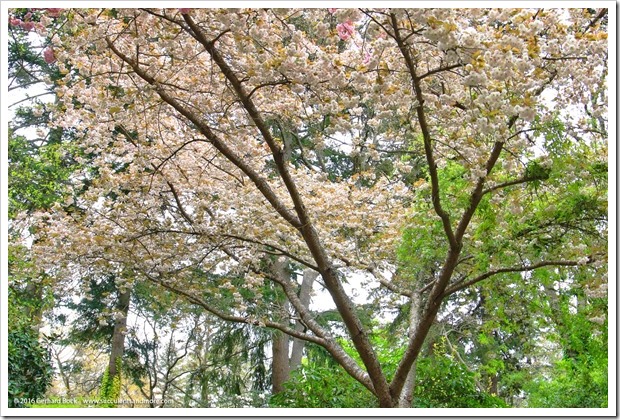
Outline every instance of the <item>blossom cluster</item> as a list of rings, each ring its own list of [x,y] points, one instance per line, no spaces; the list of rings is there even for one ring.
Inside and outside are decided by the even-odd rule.
[[[482,255],[489,238],[497,243],[499,257],[508,255],[501,246],[531,205],[525,188],[495,188],[521,179],[538,152],[530,133],[549,123],[570,105],[586,103],[604,78],[606,43],[599,27],[594,38],[576,35],[590,20],[571,11],[499,9],[364,10],[342,9],[178,9],[158,10],[76,10],[66,22],[67,35],[57,35],[43,55],[47,63],[55,62],[64,76],[57,89],[60,111],[53,125],[71,130],[83,152],[84,171],[75,175],[75,205],[84,210],[78,221],[58,208],[46,216],[45,240],[38,243],[40,257],[64,255],[68,266],[99,264],[102,270],[126,265],[152,279],[168,279],[186,290],[226,297],[239,312],[258,311],[260,300],[248,301],[248,289],[260,298],[265,283],[264,260],[282,254],[303,265],[315,267],[319,245],[336,269],[394,265],[403,229],[414,225],[416,238],[431,241],[427,232],[442,234],[433,204],[442,200],[454,224],[468,208],[473,191],[486,191],[494,210],[473,218],[465,249]],[[535,247],[524,242],[513,246],[514,259]],[[200,283],[193,271],[225,274]],[[439,171],[441,194],[429,179],[431,170]],[[501,264],[497,257],[479,263],[489,269]],[[553,106],[542,99],[543,92],[555,91]],[[60,9],[47,9],[48,16],[60,16]],[[309,246],[311,232],[321,239]],[[242,287],[232,279],[245,278]],[[443,251],[447,242],[436,240]],[[492,156],[499,144],[502,153]],[[564,255],[576,256],[569,248]]]

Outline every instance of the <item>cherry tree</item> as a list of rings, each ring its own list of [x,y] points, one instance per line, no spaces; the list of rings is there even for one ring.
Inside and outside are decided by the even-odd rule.
[[[447,298],[483,281],[489,282],[507,273],[520,273],[522,282],[535,282],[535,270],[544,267],[572,268],[606,276],[606,244],[574,233],[593,220],[577,213],[562,226],[553,222],[558,214],[547,208],[569,193],[570,180],[580,179],[579,193],[586,194],[599,204],[606,200],[606,188],[595,185],[588,163],[606,161],[607,9],[65,9],[53,17],[64,20],[66,35],[55,35],[44,59],[54,60],[65,77],[56,92],[61,101],[54,114],[54,125],[72,131],[84,153],[84,171],[73,175],[74,193],[50,212],[41,213],[36,251],[52,276],[68,279],[93,270],[116,273],[120,289],[141,278],[162,286],[224,320],[278,330],[294,338],[322,346],[354,378],[376,396],[379,406],[411,405],[414,363],[430,328]],[[365,278],[364,288],[383,291],[382,304],[389,309],[409,301],[413,307],[405,352],[393,376],[386,376],[371,341],[371,329],[364,323],[344,285],[350,278]],[[283,262],[319,274],[318,281],[330,294],[348,334],[343,338],[318,323],[299,293],[300,283],[280,269]],[[533,247],[531,235],[514,229],[532,214],[550,231],[545,246]],[[416,270],[400,270],[397,249],[403,249],[403,231],[408,235]],[[544,133],[561,123],[569,138],[550,140]],[[275,308],[273,293],[282,294],[289,310]],[[350,341],[362,364],[345,351],[341,340]],[[594,229],[605,236],[605,218],[594,221]],[[341,162],[327,161],[327,152],[341,155]]]

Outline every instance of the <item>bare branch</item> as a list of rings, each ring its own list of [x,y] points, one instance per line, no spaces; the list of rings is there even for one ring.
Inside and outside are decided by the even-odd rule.
[[[192,226],[194,225],[194,221],[193,220],[185,210],[180,200],[180,198],[174,186],[171,182],[166,179],[165,181],[170,188],[173,195],[178,208],[181,214],[186,221]]]
[[[608,10],[609,9],[605,8],[600,10],[596,17],[592,20],[582,32],[584,34],[592,27],[601,19],[608,13]]]

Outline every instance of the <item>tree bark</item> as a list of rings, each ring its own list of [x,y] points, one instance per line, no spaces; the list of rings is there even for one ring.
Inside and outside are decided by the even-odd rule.
[[[41,285],[30,281],[26,286],[26,294],[29,298],[32,303],[35,303],[26,306],[27,316],[30,320],[32,328],[38,335],[40,331],[42,323],[42,317],[43,309],[42,311],[43,299],[43,289]]]
[[[272,349],[272,392],[275,394],[282,392],[284,388],[284,384],[290,377],[288,352],[289,348],[289,336],[279,331],[275,331],[273,336]]]
[[[489,388],[489,393],[492,395],[497,396],[498,394],[498,390],[499,374],[497,373],[491,376],[491,380]]]
[[[129,288],[124,291],[120,291],[114,328],[111,347],[108,371],[110,378],[114,378],[119,372],[117,370],[117,360],[122,360],[124,350],[125,330],[126,332],[128,310],[129,310],[131,292]]]
[[[290,378],[289,349],[289,336],[279,331],[274,331],[272,341],[272,392],[275,394],[282,392],[284,388],[284,383]],[[273,263],[272,268],[277,278],[287,279],[291,277],[288,267],[288,259],[284,257],[279,257]],[[280,312],[279,316],[282,322],[286,322],[288,317],[287,304],[287,299],[283,296],[275,299],[277,299],[276,304]]]
[[[308,307],[313,284],[315,280],[318,276],[318,272],[310,269],[306,269],[303,274],[303,278],[299,294],[300,300],[304,307]],[[291,371],[300,366],[306,341],[298,338],[294,338],[292,348],[290,360],[290,369]],[[300,320],[297,320],[295,327],[296,330],[302,332],[304,327]]]
[[[413,402],[416,374],[416,368],[417,364],[415,360],[411,367],[404,384],[401,393],[398,406],[402,408],[408,408],[412,407]],[[421,295],[417,292],[413,292],[411,296],[410,305],[409,336],[411,339],[416,330],[418,324],[420,320]]]

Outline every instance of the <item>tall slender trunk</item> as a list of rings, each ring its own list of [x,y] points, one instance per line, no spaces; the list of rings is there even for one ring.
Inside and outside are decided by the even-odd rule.
[[[273,394],[281,393],[284,389],[284,383],[290,378],[290,370],[288,353],[289,347],[289,336],[279,331],[278,332],[274,332],[272,346],[272,390]]]
[[[414,361],[409,371],[399,399],[398,407],[407,408],[412,407],[414,394],[417,361]],[[410,315],[408,332],[410,339],[415,332],[420,319],[421,307],[421,294],[413,291],[410,301]]]
[[[112,339],[108,371],[110,378],[114,378],[119,372],[117,370],[118,363],[117,361],[122,359],[124,352],[125,333],[127,324],[127,317],[130,303],[131,291],[129,288],[124,291],[120,292],[117,307],[117,312]]]
[[[499,375],[498,373],[491,375],[491,379],[489,387],[489,393],[496,396],[498,395]]]
[[[279,331],[274,331],[272,337],[272,393],[276,394],[283,391],[284,383],[290,378],[289,349],[289,336]],[[275,260],[272,267],[277,277],[287,279],[291,276],[288,267],[289,260],[283,256]],[[280,311],[279,316],[284,323],[288,317],[287,302],[285,296],[280,296],[275,303]]]
[[[71,397],[72,396],[72,392],[70,384],[70,379],[65,370],[63,367],[63,364],[58,351],[56,349],[52,348],[52,350],[58,366],[60,376],[61,376],[63,383],[65,387],[67,397]]]
[[[32,328],[38,335],[42,324],[43,289],[41,285],[33,282],[29,282],[26,286],[26,294],[29,298],[32,304],[26,306],[27,316],[29,318]]]
[[[319,273],[311,269],[306,269],[303,274],[303,278],[299,294],[300,302],[306,307],[308,307],[313,284]],[[306,341],[294,337],[290,360],[290,367],[291,371],[300,366]],[[303,325],[300,320],[296,320],[295,330],[299,331],[303,331]]]

